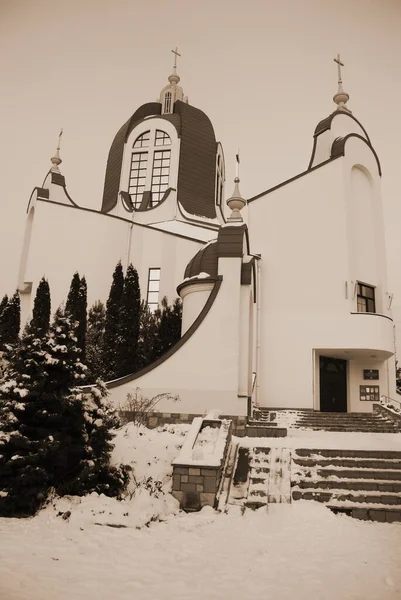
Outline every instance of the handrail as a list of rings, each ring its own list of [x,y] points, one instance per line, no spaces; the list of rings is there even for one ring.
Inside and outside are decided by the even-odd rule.
[[[398,403],[400,406],[400,410],[401,408],[401,401],[399,400],[394,399],[386,395],[382,394],[380,397],[380,400],[385,399],[384,404],[389,404],[390,402],[394,402]],[[391,401],[389,402],[387,401]]]

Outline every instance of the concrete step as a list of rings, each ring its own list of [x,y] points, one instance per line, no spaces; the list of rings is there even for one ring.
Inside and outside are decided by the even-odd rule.
[[[306,467],[313,467],[317,465],[320,467],[333,465],[331,466],[350,468],[360,468],[401,470],[401,461],[380,459],[346,458],[342,457],[338,458],[301,458],[293,457],[293,462],[298,465]]]
[[[401,451],[375,450],[360,450],[338,449],[321,449],[299,448],[295,451],[295,456],[302,457],[333,457],[356,458],[388,459],[401,460]]]
[[[401,495],[397,494],[372,492],[368,493],[354,492],[348,492],[341,489],[341,485],[340,483],[338,489],[330,491],[325,490],[313,489],[306,490],[304,489],[293,489],[292,494],[293,500],[314,500],[319,502],[328,503],[333,500],[356,504],[379,504],[395,506],[401,505]]]
[[[317,489],[339,489],[340,486],[344,491],[349,490],[362,491],[378,491],[392,493],[401,493],[401,482],[394,480],[390,481],[380,480],[370,481],[359,479],[354,480],[350,479],[333,480],[325,479],[314,481],[310,481],[306,480],[292,481],[292,485],[300,489],[310,490]]]
[[[394,480],[401,481],[401,471],[385,469],[387,470],[381,470],[361,469],[355,468],[351,469],[341,468],[336,469],[323,467],[317,469],[317,476],[322,478],[329,477],[334,477],[350,479],[368,479],[385,481]]]

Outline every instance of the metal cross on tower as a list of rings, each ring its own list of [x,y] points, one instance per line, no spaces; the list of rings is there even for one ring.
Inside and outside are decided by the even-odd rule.
[[[181,54],[178,52],[178,48],[176,46],[175,50],[171,50],[172,53],[175,54],[174,65],[174,69],[178,68],[177,67],[177,56],[180,56],[181,58]]]
[[[60,132],[58,139],[57,151],[58,150],[59,152],[60,148],[61,138],[63,133],[63,129],[61,129]]]
[[[340,84],[342,83],[341,68],[345,64],[340,60],[340,56],[338,53],[337,56],[333,61],[337,63],[338,71],[338,83]]]

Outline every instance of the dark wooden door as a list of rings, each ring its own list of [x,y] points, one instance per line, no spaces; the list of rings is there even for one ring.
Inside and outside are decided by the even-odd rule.
[[[320,410],[323,412],[347,412],[347,360],[337,359],[321,356],[320,359]]]

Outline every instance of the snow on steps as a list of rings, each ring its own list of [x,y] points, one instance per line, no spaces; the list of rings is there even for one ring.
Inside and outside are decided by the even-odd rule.
[[[294,451],[292,458],[292,500],[314,500],[322,503],[335,512],[343,512],[359,519],[387,522],[401,522],[401,452],[383,451],[363,451],[300,449]]]

